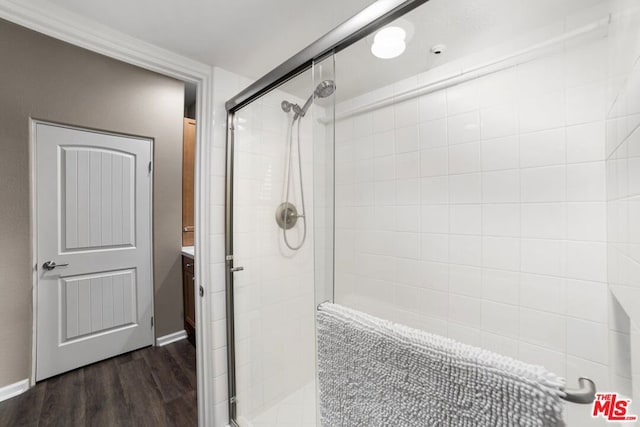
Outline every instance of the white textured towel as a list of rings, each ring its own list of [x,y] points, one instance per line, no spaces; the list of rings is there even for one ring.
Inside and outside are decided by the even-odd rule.
[[[317,311],[319,382],[322,427],[393,427],[452,426],[563,426],[562,415],[561,388],[564,384],[564,380],[539,366],[532,365],[479,348],[459,343],[453,340],[400,325],[331,303],[323,303]]]

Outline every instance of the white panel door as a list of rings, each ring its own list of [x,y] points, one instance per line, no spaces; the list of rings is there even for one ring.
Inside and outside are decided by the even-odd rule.
[[[152,316],[151,237],[151,174],[149,165],[152,149],[150,140],[102,133],[37,122],[34,127],[37,225],[37,318],[36,379],[40,380],[91,363],[152,344],[153,340]]]

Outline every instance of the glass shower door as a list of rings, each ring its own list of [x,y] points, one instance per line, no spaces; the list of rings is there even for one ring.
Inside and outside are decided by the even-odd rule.
[[[236,379],[236,421],[240,426],[257,427],[292,425],[315,426],[315,346],[314,239],[315,225],[314,196],[313,97],[308,97],[314,92],[311,69],[236,112],[233,187],[233,226],[234,264],[243,266],[244,270],[234,274],[235,371]]]

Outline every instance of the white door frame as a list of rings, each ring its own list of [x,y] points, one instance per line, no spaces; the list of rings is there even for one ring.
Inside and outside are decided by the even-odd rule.
[[[198,426],[213,426],[214,421],[213,368],[213,356],[211,338],[211,300],[206,281],[210,278],[209,255],[210,251],[209,232],[210,198],[209,185],[211,170],[210,154],[212,143],[214,118],[213,113],[213,67],[123,34],[50,4],[25,4],[17,0],[0,0],[0,18],[66,42],[142,68],[197,85],[196,112],[197,132],[196,136],[195,227],[195,244],[198,249],[195,255],[195,287],[204,287],[206,298],[197,298],[196,311],[197,366]],[[35,238],[35,182],[33,158],[35,148],[30,146],[31,152],[30,167],[32,254],[32,267],[36,263]],[[35,324],[34,320],[31,384],[35,381]],[[34,290],[38,275],[33,271]]]

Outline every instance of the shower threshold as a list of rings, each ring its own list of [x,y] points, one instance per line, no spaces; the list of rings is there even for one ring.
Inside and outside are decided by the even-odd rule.
[[[316,396],[315,381],[312,381],[292,393],[274,405],[248,420],[244,417],[239,417],[239,422],[241,427],[316,427]]]

